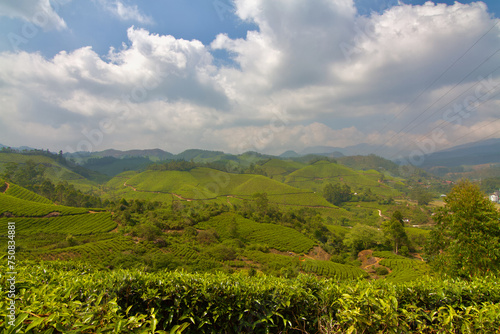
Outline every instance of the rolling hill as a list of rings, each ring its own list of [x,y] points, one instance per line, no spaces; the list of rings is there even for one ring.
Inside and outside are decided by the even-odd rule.
[[[105,186],[112,190],[111,195],[117,197],[132,193],[135,199],[142,194],[147,198],[157,195],[172,195],[179,199],[188,201],[197,200],[215,200],[219,198],[249,198],[256,193],[267,193],[270,202],[285,205],[295,205],[325,207],[334,207],[320,195],[308,190],[294,187],[261,175],[247,174],[233,174],[202,167],[198,167],[188,171],[147,171],[140,173],[128,173],[120,175],[109,181]]]
[[[360,192],[368,188],[375,194],[383,196],[397,196],[399,192],[385,183],[380,182],[382,174],[376,170],[358,171],[336,163],[325,161],[319,161],[313,164],[294,171],[286,176],[284,182],[289,185],[303,189],[311,190],[315,192],[321,192],[324,186],[328,183],[343,183],[349,185],[353,191]]]
[[[10,163],[24,164],[29,160],[46,167],[45,176],[55,184],[66,181],[82,191],[87,191],[97,187],[99,183],[107,181],[109,177],[94,171],[89,170],[72,163],[62,163],[56,160],[54,155],[25,154],[17,153],[10,153],[0,152],[0,174],[4,172],[6,167]]]

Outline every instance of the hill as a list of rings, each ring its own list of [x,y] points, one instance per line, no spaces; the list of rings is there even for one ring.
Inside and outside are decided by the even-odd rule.
[[[383,196],[397,196],[399,192],[385,183],[381,182],[382,174],[376,170],[358,171],[336,163],[325,161],[319,161],[311,165],[302,168],[291,173],[285,177],[285,183],[292,186],[303,189],[308,189],[317,192],[321,192],[327,183],[343,183],[349,185],[353,191],[360,192],[369,189],[375,194]]]
[[[492,163],[500,163],[500,156],[498,153],[500,150],[500,138],[495,138],[486,140],[457,146],[427,155],[422,166],[424,168],[429,168],[437,166],[451,167],[455,167],[463,165],[478,165]]]
[[[3,173],[6,169],[9,163],[24,164],[30,160],[45,167],[45,176],[55,184],[65,181],[73,185],[78,189],[85,191],[91,190],[92,188],[97,187],[99,183],[107,181],[109,177],[99,173],[59,158],[54,154],[46,153],[42,155],[35,151],[36,152],[23,153],[0,152],[0,173]]]
[[[279,204],[326,207],[334,207],[321,196],[311,191],[290,186],[261,175],[247,174],[233,174],[203,167],[198,167],[188,171],[147,171],[135,174],[131,173],[119,175],[105,185],[111,190],[110,195],[125,196],[124,188],[128,188],[126,193],[131,194],[136,198],[142,193],[148,198],[153,194],[169,194],[174,196],[178,199],[189,201],[195,200],[214,200],[221,199],[225,201],[236,199],[249,199],[254,193],[267,193],[271,202]]]

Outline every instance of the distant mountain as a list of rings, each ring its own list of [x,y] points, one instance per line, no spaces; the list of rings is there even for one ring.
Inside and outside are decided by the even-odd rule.
[[[433,153],[425,157],[425,161],[421,167],[428,168],[436,166],[453,167],[464,165],[477,165],[491,163],[500,163],[500,138],[486,140],[457,146],[441,151]]]
[[[316,147],[311,147],[307,148],[302,151],[301,150],[301,155],[321,155],[335,158],[336,157],[340,157],[344,156],[344,153],[342,152],[343,148],[324,146],[314,146]]]
[[[194,160],[194,161],[210,159],[216,159],[222,157],[226,155],[224,152],[220,151],[213,151],[197,149],[189,149],[185,151],[176,155],[172,155],[171,159],[180,160],[184,160],[189,161]]]
[[[284,158],[296,158],[301,156],[296,152],[292,150],[289,150],[279,155],[279,157]]]
[[[357,156],[362,155],[364,156],[372,154],[389,159],[393,158],[394,152],[394,148],[378,145],[373,145],[365,143],[354,145],[341,148],[340,147],[320,146],[309,147],[300,152],[302,155],[313,154],[323,155],[331,157],[353,156]]]
[[[95,156],[104,157],[124,158],[125,157],[155,157],[161,160],[170,159],[174,156],[172,153],[167,152],[160,149],[151,149],[137,150],[139,149],[133,150],[122,151],[111,149],[99,152],[96,152]]]
[[[5,147],[6,148],[10,147],[11,149],[21,151],[26,150],[31,151],[29,150],[34,150],[36,149],[26,146],[17,147],[13,147],[6,145],[0,144],[0,149],[1,149]]]

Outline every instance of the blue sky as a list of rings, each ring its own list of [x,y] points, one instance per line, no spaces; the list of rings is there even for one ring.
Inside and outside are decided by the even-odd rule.
[[[110,0],[21,0],[0,3],[0,129],[0,143],[13,146],[25,145],[62,151],[146,148],[159,148],[176,153],[189,148],[215,149],[236,153],[253,150],[277,154],[290,149],[299,151],[312,146],[350,146],[364,143],[387,146],[394,155],[419,151],[427,153],[457,144],[490,138],[499,133],[498,114],[500,104],[496,85],[500,83],[500,52],[495,53],[500,43],[500,3],[496,0],[431,3],[419,0],[191,0],[152,1]]]

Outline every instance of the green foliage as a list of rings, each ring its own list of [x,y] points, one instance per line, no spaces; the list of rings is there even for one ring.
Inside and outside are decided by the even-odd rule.
[[[371,248],[379,244],[383,244],[383,237],[382,233],[377,228],[361,224],[357,224],[347,233],[343,241],[344,244],[350,249],[353,254],[357,255],[360,251]]]
[[[429,274],[429,270],[428,265],[420,261],[404,258],[402,259],[384,259],[380,261],[380,265],[387,267],[391,269],[391,273],[386,277],[387,280],[393,282],[407,282],[420,279],[425,275]]]
[[[145,273],[141,270],[98,271],[87,265],[60,262],[46,263],[29,262],[17,266],[19,280],[15,306],[24,312],[18,313],[18,333],[41,333],[45,332],[80,333],[225,333],[442,333],[497,333],[500,326],[500,288],[495,277],[475,279],[469,282],[461,280],[439,280],[427,278],[396,284],[385,281],[367,282],[320,280],[308,275],[300,275],[292,279],[286,279],[241,273],[230,275],[221,273],[211,274],[191,274],[180,272]],[[0,317],[6,320],[8,299],[0,299]],[[1,275],[0,286],[7,286],[6,275]]]
[[[398,260],[399,259],[403,260],[406,258],[404,257],[396,254],[390,251],[375,251],[371,254],[375,257],[387,259],[394,259]]]
[[[326,277],[334,278],[337,280],[353,280],[366,277],[367,273],[363,270],[357,267],[338,263],[329,261],[308,260],[309,259],[302,263],[301,264],[301,268],[304,272],[311,273]]]
[[[382,267],[377,267],[375,270],[376,274],[380,276],[384,276],[388,274],[390,272],[386,269],[388,268]]]
[[[398,253],[400,247],[403,245],[408,243],[408,238],[404,229],[402,220],[402,216],[400,212],[396,211],[393,215],[391,219],[382,223],[382,229],[385,237],[387,238],[388,242],[392,244],[395,253]]]
[[[410,192],[410,198],[417,201],[419,205],[428,205],[432,200],[433,195],[424,189],[419,187]]]
[[[466,181],[460,181],[452,190],[445,199],[445,206],[439,209],[435,216],[436,226],[430,236],[430,240],[427,251],[435,268],[450,275],[464,277],[483,275],[500,270],[500,214],[492,203],[480,190],[478,186]]]
[[[341,186],[340,184],[333,184],[329,183],[324,187],[323,191],[323,195],[327,201],[339,207],[343,203],[349,201],[352,197],[351,190],[349,186],[345,184]]]

